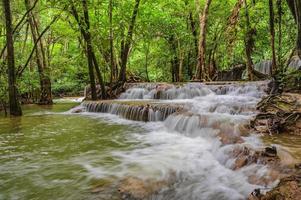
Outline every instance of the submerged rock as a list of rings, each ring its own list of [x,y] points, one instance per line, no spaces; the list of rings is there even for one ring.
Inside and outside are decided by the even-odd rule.
[[[236,170],[241,168],[247,165],[250,165],[255,163],[259,163],[264,165],[268,165],[272,167],[276,167],[277,168],[281,163],[281,162],[277,154],[277,152],[276,147],[267,147],[263,150],[255,150],[244,146],[239,148],[235,148],[232,153],[232,156],[236,158],[234,164],[233,169]]]
[[[300,200],[301,198],[301,189],[300,185],[301,181],[301,176],[299,175],[294,175],[281,179],[280,183],[275,188],[268,192],[264,195],[259,192],[261,191],[254,192],[250,195],[248,199],[251,200]]]
[[[122,180],[119,186],[118,190],[120,194],[122,199],[127,200],[141,200],[146,199],[162,190],[162,188],[166,187],[168,183],[164,181],[144,180],[133,177],[129,177],[123,180]]]

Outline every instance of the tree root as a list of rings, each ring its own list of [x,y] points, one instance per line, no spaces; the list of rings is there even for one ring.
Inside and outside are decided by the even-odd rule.
[[[265,98],[260,102],[258,104],[257,109],[261,112],[250,122],[250,126],[256,130],[262,133],[274,134],[277,133],[290,132],[291,127],[293,127],[301,118],[301,111],[298,109],[297,100],[286,94],[281,96],[271,95]]]

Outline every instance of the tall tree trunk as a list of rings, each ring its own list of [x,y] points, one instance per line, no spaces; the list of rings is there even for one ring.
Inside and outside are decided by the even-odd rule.
[[[228,19],[226,31],[227,41],[227,48],[229,56],[231,56],[232,58],[234,43],[235,45],[235,41],[237,38],[237,30],[236,26],[239,20],[241,8],[243,7],[244,1],[245,0],[237,0],[237,1],[233,9],[232,10],[231,14]]]
[[[178,75],[178,81],[181,82],[183,81],[183,68],[184,56],[184,52],[182,50],[181,44],[179,38],[178,40],[178,47],[179,61],[179,65],[178,72],[179,70]]]
[[[90,30],[89,12],[88,9],[87,0],[82,0],[83,8],[84,12],[84,16],[85,26],[86,27],[85,31],[87,47],[87,51],[89,59],[89,60],[92,59],[96,72],[97,78],[98,76],[99,83],[101,87],[102,99],[106,99],[106,93],[105,86],[100,69],[94,52],[93,50],[92,41]]]
[[[89,73],[90,80],[91,94],[92,100],[97,100],[96,85],[95,81],[94,68],[93,62],[92,47],[92,43],[91,36],[89,32],[90,26],[89,28],[89,23],[86,22],[86,15],[84,21],[85,24],[83,25],[81,24],[80,26],[82,30],[84,39],[85,39],[86,45],[87,57],[88,61]],[[88,7],[84,6],[86,4],[86,0],[82,0],[84,12],[85,12],[85,16],[88,11],[86,10],[87,8]],[[78,23],[84,23],[82,22],[78,21],[80,22]]]
[[[198,53],[198,40],[197,36],[196,23],[193,18],[193,15],[191,11],[189,14],[189,18],[191,30],[193,37],[194,46],[195,50],[195,54],[197,55]]]
[[[110,81],[111,83],[116,80],[117,76],[118,76],[115,62],[114,55],[114,46],[113,29],[113,0],[110,0],[109,3],[109,14],[110,32],[110,64],[111,72]]]
[[[275,43],[275,33],[274,16],[274,11],[273,0],[269,0],[269,5],[270,23],[270,31],[271,41],[272,57],[272,65],[270,73],[271,75],[275,74],[277,69],[276,68],[277,65],[276,60]]]
[[[245,6],[246,27],[246,32],[245,45],[245,49],[247,61],[247,66],[248,78],[250,81],[254,80],[253,69],[253,63],[251,55],[253,50],[254,42],[253,40],[254,30],[251,28],[250,21],[249,13],[247,0],[244,0]]]
[[[88,13],[87,5],[84,5],[87,3],[86,0],[82,0],[83,7],[85,15],[84,19],[80,18],[79,14],[78,13],[74,4],[71,4],[71,12],[75,19],[78,24],[81,34],[85,41],[86,47],[85,49],[88,63],[89,77],[90,81],[91,95],[91,99],[93,100],[97,100],[97,96],[95,78],[94,72],[93,53],[91,36],[89,30],[89,23],[86,22],[87,19],[89,19],[88,16],[86,16]]]
[[[170,50],[172,55],[171,62],[171,70],[172,78],[172,82],[178,82],[179,80],[179,61],[177,53],[177,42],[174,35],[171,35],[168,39],[169,47],[170,45]]]
[[[39,32],[38,28],[39,26],[34,14],[31,10],[28,14],[28,21],[30,25],[32,36],[34,43],[37,43],[37,46],[35,50],[36,54],[36,61],[38,69],[40,82],[40,88],[41,92],[40,97],[39,104],[51,104],[53,103],[52,98],[51,85],[51,81],[49,77],[49,74],[48,63],[46,59],[43,42],[41,37],[38,41]],[[30,0],[25,0],[25,5],[28,12],[32,6],[32,1]]]
[[[297,56],[301,57],[301,0],[287,0],[288,5],[291,11],[297,25],[297,30],[298,32],[296,40],[295,53],[293,54],[299,55]]]
[[[122,46],[121,57],[121,66],[119,77],[119,81],[125,82],[126,80],[126,70],[128,58],[132,42],[132,38],[135,24],[139,8],[140,0],[136,0],[130,24],[129,23],[128,33],[126,37],[126,40],[123,47]]]
[[[278,63],[281,67],[282,53],[282,0],[277,0],[277,4],[278,20],[278,53],[277,51],[278,55]]]
[[[15,116],[21,116],[22,114],[21,106],[20,105],[18,99],[16,83],[15,66],[14,50],[13,37],[12,18],[10,6],[10,0],[3,0],[3,10],[5,15],[6,29],[7,50],[7,61],[8,71],[9,97],[10,115]]]
[[[196,76],[195,74],[196,79],[201,80],[205,78],[206,80],[207,76],[207,70],[205,69],[206,63],[206,33],[208,17],[210,5],[212,1],[213,0],[206,0],[206,3],[204,9],[203,14],[199,13],[200,19],[200,27],[199,46],[198,61],[196,69]],[[197,0],[197,6],[199,6],[199,0]]]
[[[151,81],[149,80],[148,67],[149,57],[150,47],[150,43],[149,41],[146,47],[145,60],[145,68],[146,78],[147,82]]]

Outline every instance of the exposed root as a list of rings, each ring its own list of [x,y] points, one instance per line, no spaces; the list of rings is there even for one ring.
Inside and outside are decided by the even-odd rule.
[[[301,123],[301,95],[295,94],[286,93],[280,96],[272,95],[265,98],[258,104],[257,109],[262,112],[256,116],[254,120],[251,121],[250,126],[260,133],[275,134],[286,133],[284,132],[295,134],[301,134],[301,130],[298,123]]]

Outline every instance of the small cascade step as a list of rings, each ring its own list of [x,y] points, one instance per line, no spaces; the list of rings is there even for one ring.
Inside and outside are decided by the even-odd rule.
[[[259,97],[263,95],[267,89],[267,81],[260,81],[258,82],[247,83],[245,82],[209,82],[199,83],[201,82],[181,83],[174,84],[168,83],[130,83],[125,85],[126,91],[120,95],[119,99],[152,99],[163,100],[186,99],[191,99],[197,97],[206,96],[211,94],[224,95],[230,94],[235,95],[246,95],[253,91],[259,92],[255,97]]]
[[[183,104],[172,104],[162,103],[150,101],[120,101],[115,100],[111,101],[109,100],[107,101],[86,101],[81,104],[87,110],[85,111],[89,112],[110,113],[121,117],[130,120],[147,122],[152,121],[163,121],[169,116],[174,113],[180,112],[184,112],[187,110]]]

